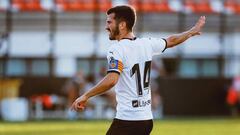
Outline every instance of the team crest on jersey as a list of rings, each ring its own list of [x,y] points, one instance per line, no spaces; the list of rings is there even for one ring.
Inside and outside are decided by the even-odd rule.
[[[117,71],[116,70],[121,73],[123,70],[123,63],[121,61],[117,60],[112,57],[110,57],[109,66],[109,70],[115,69],[113,70]]]
[[[109,69],[118,69],[118,60],[115,60],[112,56],[110,59],[109,65]]]

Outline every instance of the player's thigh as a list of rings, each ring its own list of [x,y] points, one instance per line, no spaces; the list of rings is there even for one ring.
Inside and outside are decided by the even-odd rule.
[[[107,135],[148,135],[150,134],[152,130],[153,124],[152,120],[140,121],[126,121],[115,119],[114,119],[109,129],[106,134]]]

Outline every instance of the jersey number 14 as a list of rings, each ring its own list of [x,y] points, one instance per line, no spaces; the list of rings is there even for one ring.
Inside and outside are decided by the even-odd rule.
[[[140,68],[138,63],[133,66],[130,73],[131,77],[134,75],[135,75],[136,81],[137,91],[139,96],[142,96],[143,94],[143,89],[149,88],[150,80],[151,63],[151,62],[152,61],[146,61],[144,65],[144,69],[143,84],[143,88],[141,82],[142,78],[141,80]]]

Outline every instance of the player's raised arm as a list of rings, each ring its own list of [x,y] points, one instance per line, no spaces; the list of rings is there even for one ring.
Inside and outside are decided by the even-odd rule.
[[[204,17],[206,16],[201,16],[195,25],[196,26],[193,26],[190,30],[183,32],[179,34],[175,34],[170,36],[166,39],[167,41],[167,48],[173,47],[183,42],[189,38],[196,35],[200,35],[201,34],[201,30],[205,23],[206,18]]]
[[[103,93],[115,86],[116,83],[118,82],[119,74],[112,72],[114,73],[109,73],[104,77],[102,81],[101,81],[94,87],[85,93],[74,101],[71,107],[71,110],[79,111],[80,110],[84,110],[86,106],[86,104],[89,98]]]

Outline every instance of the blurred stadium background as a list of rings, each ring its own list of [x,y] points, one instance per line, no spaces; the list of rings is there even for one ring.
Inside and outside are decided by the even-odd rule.
[[[82,119],[111,119],[114,115],[114,95],[109,93],[94,99],[90,102],[89,109],[81,113],[72,112],[68,110],[69,106],[76,97],[100,80],[104,76],[106,69],[106,49],[115,41],[109,41],[105,28],[105,11],[112,6],[120,4],[129,4],[136,7],[138,18],[135,29],[137,37],[165,37],[171,34],[178,33],[188,29],[195,23],[199,16],[203,15],[207,16],[207,23],[203,30],[203,35],[190,39],[182,45],[166,51],[159,57],[155,57],[152,67],[153,110],[155,119],[175,117],[224,116],[224,117],[237,116],[239,112],[240,92],[239,84],[240,68],[240,0],[0,0],[0,119],[7,121],[21,121],[51,119],[65,119],[69,120]],[[0,133],[7,134],[3,127]]]

